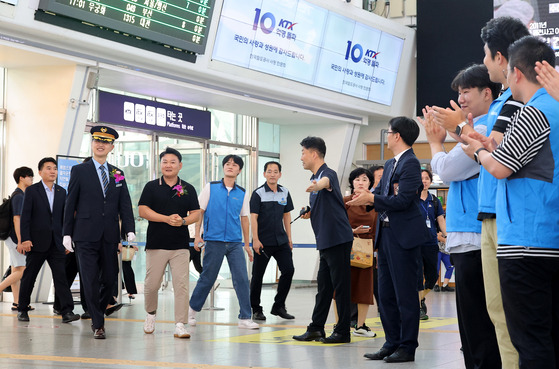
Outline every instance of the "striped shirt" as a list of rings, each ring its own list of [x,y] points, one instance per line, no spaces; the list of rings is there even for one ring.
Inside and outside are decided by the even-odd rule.
[[[520,109],[512,116],[511,123],[505,132],[501,145],[491,154],[494,159],[514,172],[516,172],[529,163],[537,154],[550,134],[550,125],[545,115],[539,110],[532,106],[525,106]],[[497,250],[497,258],[517,259],[527,257],[552,258],[559,257],[559,249],[520,246],[512,245],[503,245],[499,244]]]
[[[491,131],[499,132],[504,134],[512,119],[512,117],[518,110],[524,106],[524,104],[515,100],[511,96],[503,105],[500,112],[498,117]]]
[[[550,125],[545,115],[539,110],[532,106],[524,106],[513,115],[511,124],[505,133],[501,144],[491,154],[496,161],[513,171],[516,172],[529,163],[537,154],[550,134]]]

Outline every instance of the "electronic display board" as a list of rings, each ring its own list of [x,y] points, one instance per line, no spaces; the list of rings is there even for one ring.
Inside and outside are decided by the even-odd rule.
[[[142,38],[200,54],[204,53],[213,8],[214,0],[40,0],[39,9],[78,20],[87,23],[108,28]]]
[[[405,40],[400,37],[387,33],[303,0],[224,0],[217,33],[212,55],[212,59],[308,84],[386,105],[391,105],[401,56]]]

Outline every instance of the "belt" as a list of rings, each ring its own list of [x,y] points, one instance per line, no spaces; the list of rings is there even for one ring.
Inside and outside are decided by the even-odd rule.
[[[388,221],[389,222],[384,221],[380,221],[380,224],[381,228],[389,228],[390,226],[390,222]]]

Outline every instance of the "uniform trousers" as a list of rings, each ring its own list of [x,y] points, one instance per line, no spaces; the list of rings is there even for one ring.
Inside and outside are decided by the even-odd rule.
[[[288,243],[277,246],[266,246],[258,253],[254,252],[254,258],[252,270],[252,276],[250,284],[250,294],[251,306],[253,311],[262,311],[261,298],[262,283],[265,271],[269,261],[273,257],[276,261],[281,274],[278,284],[276,296],[275,296],[273,308],[284,308],[286,299],[290,289],[294,272],[294,268],[292,256],[292,251]]]
[[[490,369],[501,368],[501,362],[495,330],[488,313],[486,305],[481,257],[481,249],[463,253],[452,253],[451,256],[455,269],[456,299],[459,328],[466,369]]]

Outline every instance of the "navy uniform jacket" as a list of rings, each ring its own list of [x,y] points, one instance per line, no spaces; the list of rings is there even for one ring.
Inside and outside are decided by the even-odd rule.
[[[48,251],[53,241],[58,249],[64,250],[62,243],[62,231],[66,193],[65,189],[58,185],[53,184],[54,196],[53,211],[51,212],[49,202],[45,191],[43,182],[41,181],[28,187],[25,192],[20,223],[21,228],[21,241],[31,241],[33,245],[31,251],[43,252]]]
[[[431,240],[425,219],[423,216],[419,207],[419,196],[423,187],[420,164],[415,155],[412,149],[408,149],[399,159],[392,177],[390,173],[396,159],[391,159],[386,163],[383,176],[379,184],[374,191],[374,208],[379,214],[386,210],[392,231],[398,243],[403,249],[409,249],[426,243]],[[389,191],[387,196],[382,196],[381,193],[385,185],[386,181],[389,181]],[[375,238],[375,244],[377,244],[378,233],[381,228],[377,222],[377,230]],[[395,191],[395,186],[398,190],[396,195]],[[380,222],[380,215],[377,221]]]
[[[118,243],[120,239],[119,216],[122,221],[123,233],[135,232],[135,225],[130,197],[125,178],[117,184],[111,172],[119,169],[107,163],[109,174],[109,183],[105,198],[93,160],[89,161],[72,167],[64,219],[64,235],[70,235],[75,242],[98,242],[102,236],[107,243]]]

